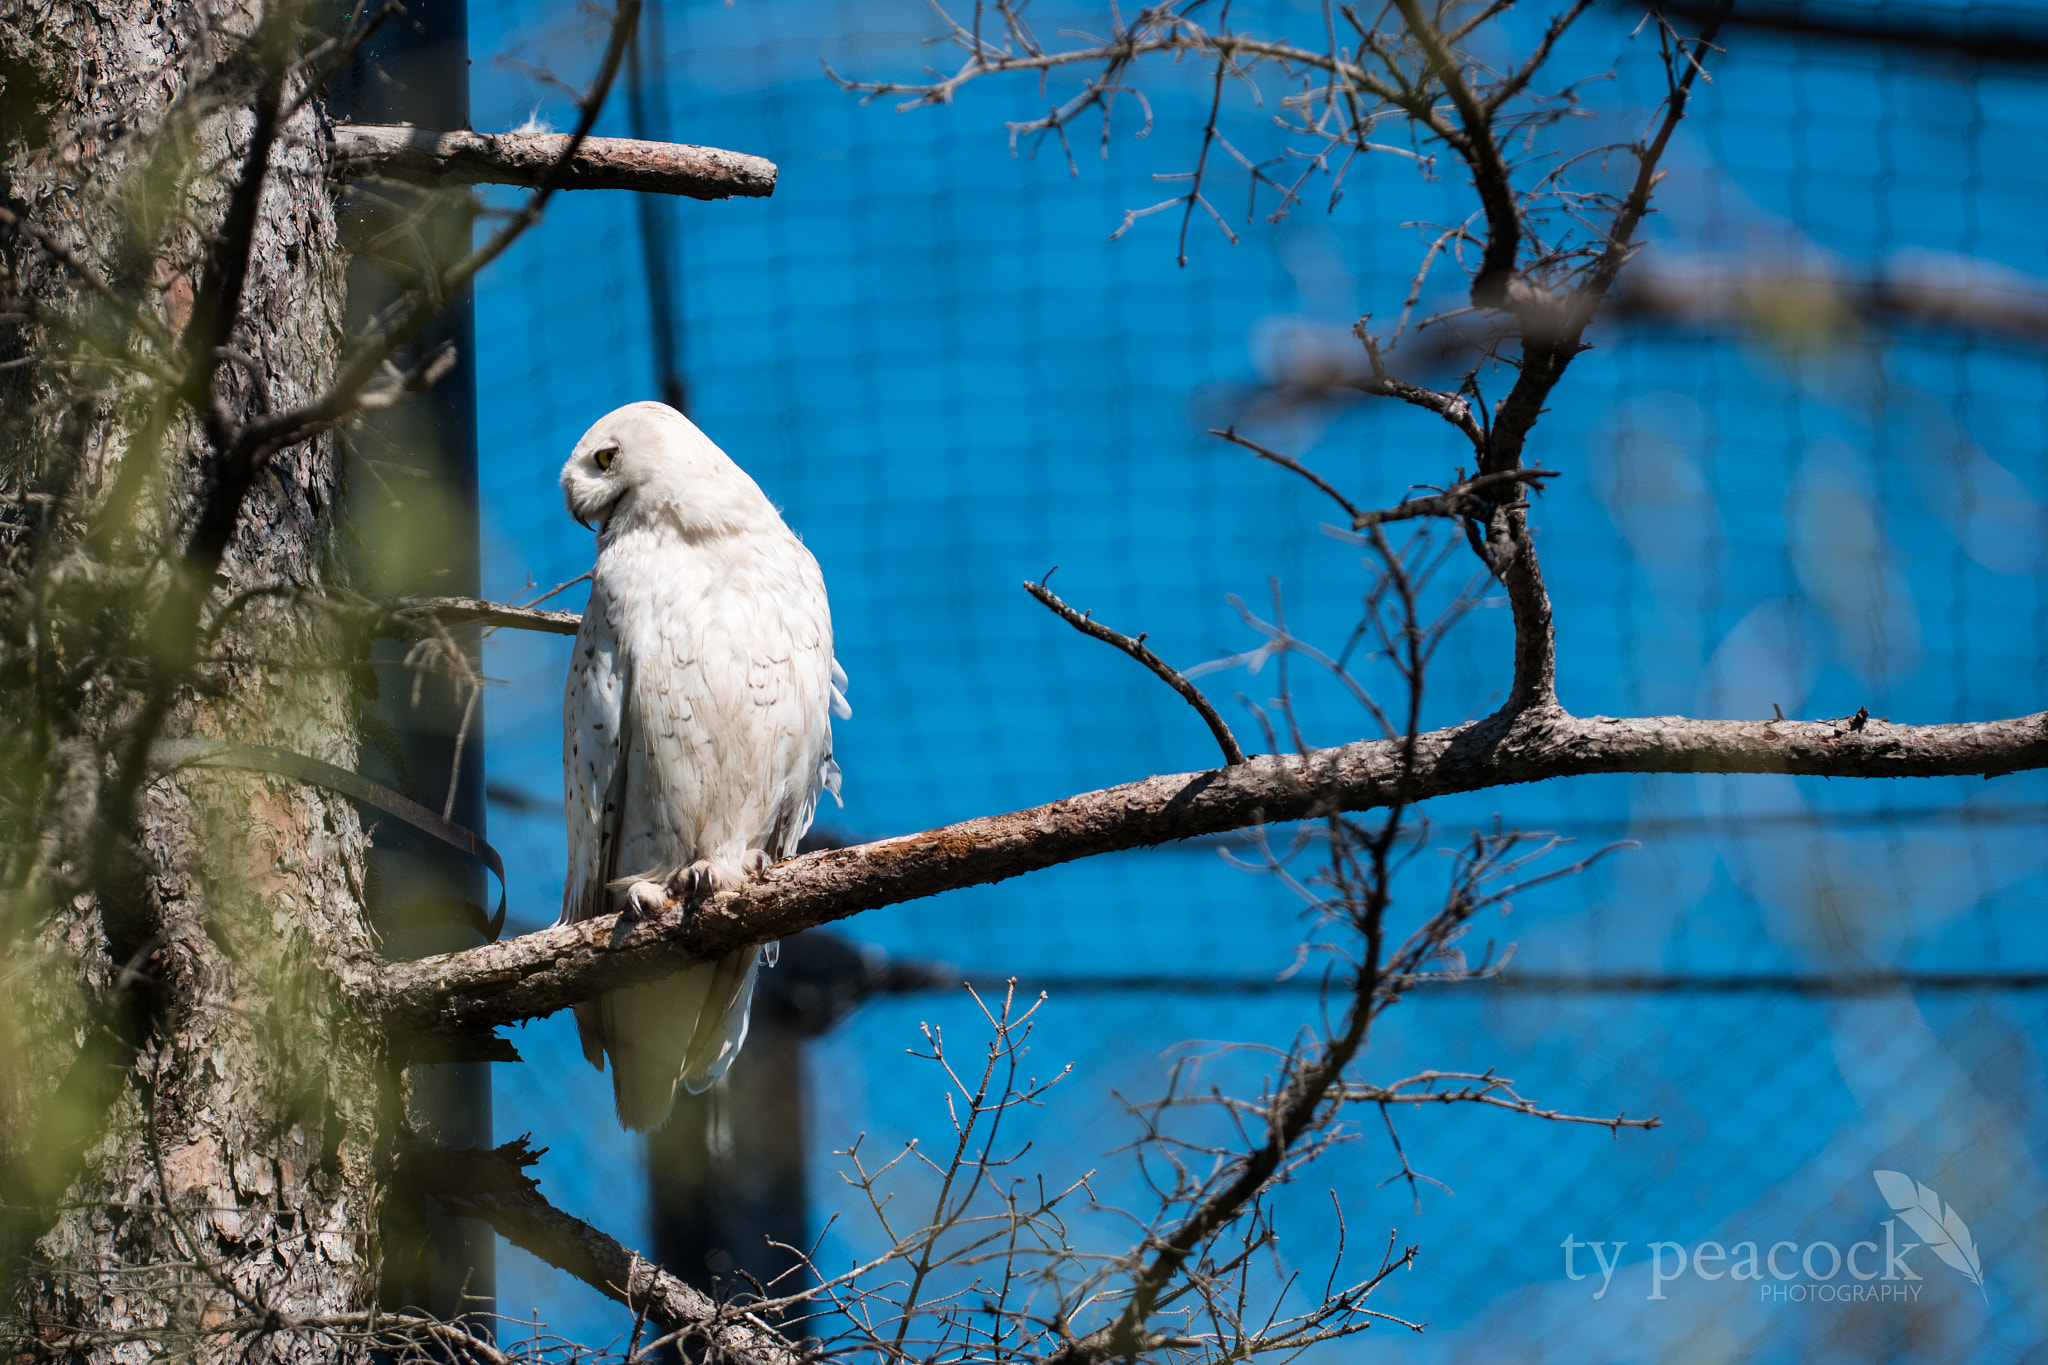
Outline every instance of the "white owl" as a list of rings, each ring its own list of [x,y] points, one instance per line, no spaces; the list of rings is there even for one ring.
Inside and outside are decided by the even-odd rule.
[[[661,403],[640,401],[602,417],[579,441],[559,477],[571,516],[598,529],[598,557],[564,695],[564,767],[569,859],[560,923],[658,907],[670,893],[691,897],[738,887],[746,876],[795,853],[825,789],[839,795],[839,771],[832,757],[831,716],[848,717],[821,569],[752,479],[682,414]],[[610,991],[575,1008],[584,1055],[601,1070],[610,1056],[618,1117],[626,1127],[647,1132],[667,1119],[678,1082],[698,1093],[722,1075],[743,1043],[760,949],[748,948],[644,984]]]

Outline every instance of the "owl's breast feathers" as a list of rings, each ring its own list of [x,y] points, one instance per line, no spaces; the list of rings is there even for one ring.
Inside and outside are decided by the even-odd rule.
[[[736,881],[750,850],[778,860],[793,853],[815,810],[820,790],[835,786],[830,716],[843,708],[822,574],[810,553],[788,529],[690,537],[655,519],[624,529],[601,549],[565,696],[565,752],[572,866],[564,919],[605,913],[602,884],[630,876],[663,877],[702,858]]]

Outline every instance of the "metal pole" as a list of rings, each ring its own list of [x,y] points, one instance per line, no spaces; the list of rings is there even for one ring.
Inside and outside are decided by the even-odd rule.
[[[453,342],[456,367],[421,399],[362,423],[349,436],[349,528],[359,552],[359,584],[376,595],[478,595],[480,575],[473,296],[464,288],[414,347],[414,357]],[[372,653],[361,768],[367,774],[482,835],[485,815],[481,697],[452,660],[408,655],[404,643],[382,642]],[[465,0],[409,0],[402,11],[385,20],[352,67],[330,84],[330,108],[338,121],[415,126],[440,131],[468,128],[469,65]],[[410,958],[484,943],[488,886],[482,868],[394,821],[374,829],[368,906],[387,955]],[[343,206],[351,331],[413,284],[470,248],[472,221],[468,198],[380,186],[357,187]],[[393,1190],[385,1221],[385,1303],[418,1306],[442,1318],[495,1311],[495,1233],[482,1221],[446,1218],[418,1191]],[[420,1136],[457,1149],[491,1145],[491,1078],[488,1063],[412,1066],[401,1090],[410,1127]],[[455,633],[456,645],[479,677],[479,637],[473,628]]]

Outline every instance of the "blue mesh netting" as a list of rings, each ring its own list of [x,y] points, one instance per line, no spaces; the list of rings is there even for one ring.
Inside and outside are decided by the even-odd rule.
[[[668,136],[766,155],[782,168],[775,198],[676,208],[684,362],[696,420],[760,480],[823,563],[857,716],[838,730],[847,806],[825,818],[861,838],[892,834],[1215,760],[1201,723],[1141,669],[1054,620],[1016,586],[1059,564],[1058,590],[1185,665],[1253,644],[1225,595],[1266,612],[1273,575],[1300,635],[1341,643],[1363,583],[1355,552],[1316,533],[1328,510],[1305,485],[1202,433],[1232,420],[1378,505],[1457,463],[1456,440],[1415,411],[1366,402],[1277,405],[1264,387],[1343,339],[1360,312],[1395,313],[1421,250],[1412,221],[1463,213],[1459,174],[1428,184],[1395,157],[1353,165],[1342,204],[1243,226],[1241,176],[1218,182],[1240,244],[1197,221],[1180,270],[1170,213],[1106,241],[1124,213],[1172,193],[1147,178],[1192,161],[1201,77],[1153,72],[1156,129],[1069,174],[1057,147],[1010,158],[1001,123],[1041,107],[1023,84],[970,87],[953,107],[900,115],[840,93],[819,70],[900,76],[954,60],[922,5],[750,1],[666,7]],[[1536,431],[1531,454],[1563,472],[1535,515],[1558,616],[1562,700],[1577,713],[1838,716],[1944,721],[2037,710],[2048,662],[2041,503],[2048,486],[2044,343],[2010,327],[1860,307],[1873,281],[1916,281],[2041,309],[2043,72],[1927,50],[1737,30],[1675,146],[1644,269],[1679,286],[1730,271],[1807,285],[1701,291],[1704,312],[1627,311],[1599,328]],[[1395,1226],[1425,1251],[1379,1305],[1432,1324],[1371,1343],[1413,1359],[2020,1359],[2048,1317],[2048,1266],[2041,1263],[2044,995],[1990,990],[1840,999],[1778,993],[1422,996],[1387,1020],[1372,1071],[1497,1066],[1543,1105],[1662,1115],[1663,1130],[1621,1137],[1499,1114],[1423,1113],[1403,1129],[1417,1166],[1455,1189],[1412,1204],[1375,1124],[1292,1193],[1286,1252],[1312,1268],[1332,1229],[1325,1187],[1343,1195],[1354,1235]],[[1644,844],[1480,927],[1534,971],[1678,974],[2045,968],[2038,778],[1872,784],[1768,778],[1599,778],[1435,803],[1443,843],[1486,818]],[[587,568],[590,540],[560,511],[553,472],[582,428],[613,405],[656,394],[642,255],[627,195],[568,195],[478,290],[487,590],[498,597]],[[1288,894],[1197,849],[1124,854],[862,916],[848,927],[867,942],[993,974],[1264,975],[1286,966],[1302,927]],[[1311,997],[1150,991],[1055,997],[1032,1055],[1077,1071],[1029,1128],[1052,1175],[1099,1167],[1106,1200],[1136,1198],[1107,1149],[1126,1134],[1110,1091],[1148,1093],[1171,1046],[1192,1038],[1287,1039]],[[1879,1221],[1873,1166],[1915,1172],[1966,1216],[1991,1265],[1987,1298],[1924,1253],[1918,1303],[1766,1304],[1726,1279],[1647,1299],[1649,1242],[1857,1239]],[[540,1175],[556,1200],[634,1240],[638,1158],[560,1016],[522,1031],[526,1066],[499,1069],[499,1128],[552,1146]],[[932,995],[870,1006],[811,1051],[817,1212],[846,1211],[830,1152],[864,1130],[879,1147],[944,1123],[931,1079],[904,1055],[922,1018],[972,1036],[972,1005]],[[565,640],[498,634],[488,645],[492,779],[553,798]],[[586,71],[595,29],[564,4],[474,6],[478,127],[506,129],[561,102],[495,53]],[[1626,36],[1639,11],[1592,11],[1556,61],[1575,75],[1617,68],[1570,147],[1632,134],[1661,88]],[[1432,724],[1485,713],[1506,687],[1505,612],[1477,612],[1431,675]],[[525,926],[553,917],[563,858],[557,814],[498,806],[492,821]],[[509,1253],[500,1286],[506,1309],[602,1340],[627,1326],[602,1300]],[[1564,1236],[1628,1243],[1612,1293],[1563,1277]],[[1319,744],[1366,732],[1340,695],[1305,682],[1301,713]],[[1204,679],[1248,743],[1257,732],[1232,696],[1272,697],[1272,672]],[[1275,6],[1236,25],[1321,32],[1320,8]],[[1232,128],[1261,147],[1264,114],[1233,92]],[[852,1218],[825,1245],[840,1260],[875,1244]],[[1945,19],[1950,8],[1878,5],[1881,16]]]

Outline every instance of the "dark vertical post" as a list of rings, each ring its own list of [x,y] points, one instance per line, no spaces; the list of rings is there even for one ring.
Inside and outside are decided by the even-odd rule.
[[[655,377],[662,400],[683,413],[689,410],[683,366],[683,337],[675,253],[675,205],[669,195],[637,194],[635,200],[647,286]],[[639,140],[668,141],[665,28],[661,0],[647,0],[627,54],[627,101],[631,136]]]
[[[794,1266],[794,1259],[768,1242],[804,1247],[808,1232],[802,1027],[778,997],[771,974],[763,974],[744,1051],[725,1078],[704,1095],[680,1095],[668,1124],[649,1138],[647,1149],[655,1258],[682,1279],[719,1296],[756,1293],[755,1285],[768,1286]],[[786,1282],[767,1291],[789,1293],[798,1286]]]
[[[805,1037],[825,1031],[861,992],[868,968],[858,948],[833,934],[811,931],[782,945],[782,962],[759,975],[745,1049],[722,1080],[703,1096],[680,1095],[670,1121],[647,1142],[655,1258],[684,1280],[720,1295],[753,1293],[749,1279],[765,1287],[792,1268],[795,1258],[768,1243],[802,1247],[808,1242],[808,1219],[803,1058]],[[786,1283],[769,1292],[788,1292],[797,1286]]]
[[[465,287],[399,365],[453,343],[456,367],[421,399],[366,421],[349,435],[349,525],[361,553],[361,584],[376,595],[478,595],[480,558],[476,444],[473,296]],[[375,701],[367,708],[363,771],[481,835],[484,831],[482,700],[456,660],[385,641],[372,655]],[[383,22],[356,62],[330,86],[330,106],[338,120],[449,130],[466,128],[470,117],[466,0],[409,0],[403,10]],[[462,949],[484,942],[488,886],[483,869],[396,821],[384,821],[374,830],[369,909],[389,955],[405,957]],[[377,186],[356,186],[345,208],[352,331],[414,284],[470,249],[472,220],[469,197]],[[420,1306],[440,1317],[495,1309],[495,1237],[487,1223],[443,1217],[429,1197],[396,1188],[385,1221],[385,1302]],[[491,1080],[488,1063],[410,1067],[406,1118],[418,1135],[454,1148],[489,1146],[491,1139]],[[474,628],[456,633],[454,645],[479,675],[480,641]]]
[[[751,1295],[757,1283],[777,1295],[803,1287],[795,1275],[774,1284],[798,1265],[795,1255],[770,1244],[807,1249],[810,1233],[807,1176],[806,1047],[871,996],[955,986],[960,973],[943,963],[896,959],[831,932],[813,929],[782,943],[780,964],[759,975],[749,1036],[743,1051],[723,1080],[704,1096],[680,1096],[671,1120],[648,1143],[655,1257],[674,1274],[716,1295]],[[815,830],[806,847],[840,846],[838,836]]]

